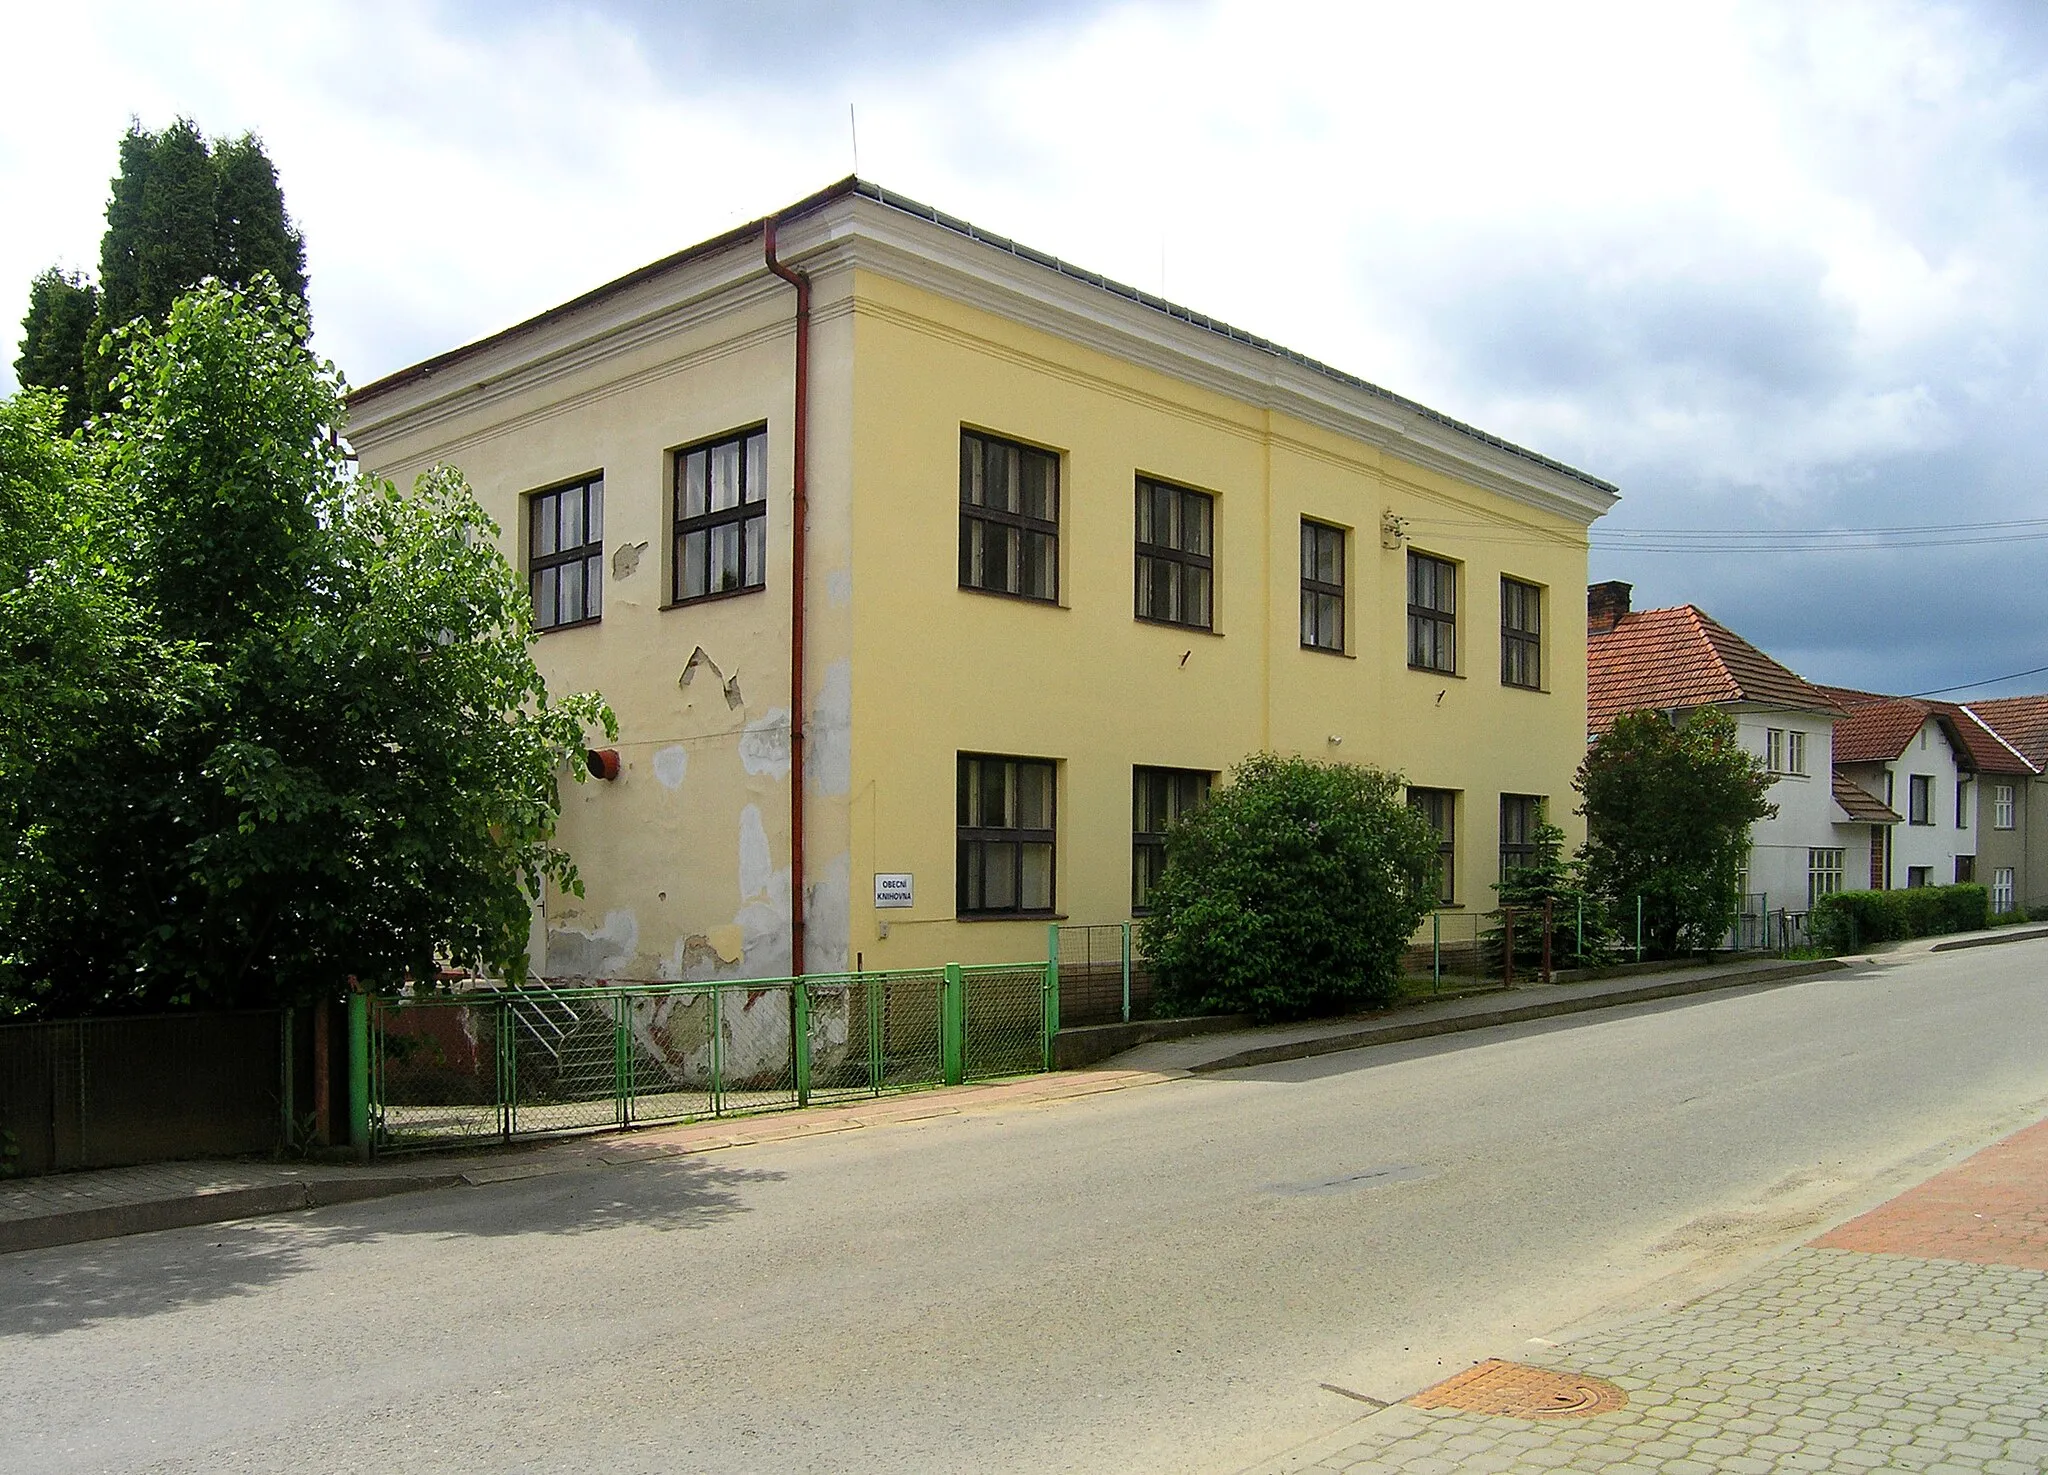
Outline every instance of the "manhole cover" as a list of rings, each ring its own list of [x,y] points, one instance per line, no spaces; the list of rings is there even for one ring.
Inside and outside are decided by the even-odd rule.
[[[1619,1387],[1598,1378],[1490,1359],[1410,1398],[1411,1405],[1518,1418],[1585,1417],[1622,1408],[1627,1397]]]

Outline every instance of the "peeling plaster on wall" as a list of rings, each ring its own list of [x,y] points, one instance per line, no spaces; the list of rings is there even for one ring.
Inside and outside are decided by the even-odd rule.
[[[851,571],[847,569],[836,569],[829,573],[826,580],[826,590],[830,607],[836,609],[848,608],[852,597],[852,580]]]
[[[739,740],[738,753],[745,771],[751,775],[766,775],[778,779],[786,777],[790,766],[790,750],[789,711],[783,708],[772,708],[762,717],[745,725]]]
[[[638,543],[629,543],[616,548],[612,560],[612,572],[615,579],[623,580],[632,577],[637,571],[641,557],[648,545],[644,540]]]
[[[744,703],[737,670],[729,674],[723,672],[699,645],[693,651],[678,679],[679,687],[686,688],[692,685],[696,674],[700,667],[708,669],[714,679],[721,683],[722,692],[729,709],[738,710]]]
[[[639,932],[636,915],[630,910],[607,911],[603,927],[591,932],[569,927],[551,927],[548,933],[545,977],[602,978],[633,975]]]
[[[843,972],[848,968],[850,951],[850,853],[843,852],[826,864],[807,888],[806,925],[806,972]]]
[[[729,924],[711,929],[707,939],[709,945],[722,964],[729,964],[740,962],[744,953],[744,931],[737,925]]]
[[[851,684],[850,661],[842,658],[827,665],[812,717],[807,748],[807,781],[824,797],[845,797],[851,790]]]
[[[739,932],[739,955],[736,961],[724,962],[712,938],[730,944],[731,938],[724,928],[713,928],[709,935],[690,936],[678,944],[673,963],[662,966],[677,970],[685,980],[696,982],[785,977],[791,973],[790,930],[790,874],[786,868],[773,872],[761,894],[742,905],[730,925]]]
[[[774,873],[772,855],[761,812],[757,805],[748,804],[741,810],[738,843],[739,864],[738,875],[739,895],[743,901],[752,900],[766,891]]]
[[[682,784],[687,771],[688,752],[682,745],[670,745],[657,750],[653,757],[652,766],[655,777],[666,789],[675,790]]]

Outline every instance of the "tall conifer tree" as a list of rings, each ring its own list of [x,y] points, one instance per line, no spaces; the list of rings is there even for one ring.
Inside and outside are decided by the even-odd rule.
[[[103,341],[109,332],[139,318],[161,325],[178,295],[210,276],[242,288],[267,271],[291,298],[305,301],[304,241],[289,219],[274,167],[254,134],[211,143],[192,120],[181,118],[156,133],[133,123],[119,146],[119,171],[111,182],[97,289],[83,277],[46,270],[34,283],[16,372],[24,385],[55,390],[63,397],[66,425],[79,425],[87,412],[111,408],[114,359]]]

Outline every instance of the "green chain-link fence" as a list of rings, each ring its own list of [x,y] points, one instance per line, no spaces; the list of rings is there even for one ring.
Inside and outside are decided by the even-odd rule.
[[[374,1150],[387,1151],[757,1112],[1048,1069],[1058,1018],[1056,974],[1049,964],[1031,963],[729,982],[495,989],[447,998],[374,999],[364,1009],[368,1135]]]

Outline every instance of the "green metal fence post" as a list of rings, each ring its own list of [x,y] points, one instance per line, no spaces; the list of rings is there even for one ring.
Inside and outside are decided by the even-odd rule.
[[[290,1005],[281,1010],[280,1021],[281,1058],[280,1063],[280,1091],[282,1103],[282,1147],[288,1151],[296,1147],[295,1098],[295,1011]]]
[[[811,1086],[810,1014],[811,1001],[807,982],[800,978],[792,984],[792,1013],[794,1080],[798,1107],[809,1105]]]
[[[1441,962],[1441,931],[1442,915],[1441,911],[1432,911],[1433,933],[1432,947],[1433,955],[1433,992],[1440,992],[1442,971]]]
[[[1584,897],[1581,893],[1577,899],[1577,921],[1574,959],[1575,965],[1583,967],[1585,959],[1584,950]]]
[[[1122,1022],[1130,1023],[1132,1015],[1132,924],[1126,920],[1121,927]],[[1051,1068],[1049,1060],[1047,1068]]]
[[[1639,893],[1636,902],[1636,941],[1635,945],[1636,961],[1640,963],[1643,953],[1643,896]]]
[[[517,1051],[513,1025],[513,1015],[509,999],[500,999],[496,1007],[497,1074],[498,1104],[501,1136],[509,1142],[516,1129],[517,1071]]]
[[[958,1085],[964,1080],[965,1062],[965,1033],[964,980],[960,965],[949,963],[944,968],[941,997],[941,1052],[942,1078],[946,1085]]]
[[[715,987],[710,990],[711,1062],[711,1093],[712,1115],[717,1116],[723,1113],[723,1098],[722,990]]]
[[[883,1052],[883,990],[887,984],[880,985],[872,978],[867,978],[863,984],[868,1025],[868,1046],[870,1086],[873,1094],[879,1095],[884,1085],[885,1075]]]
[[[613,1069],[615,1122],[622,1128],[631,1124],[634,1089],[630,1025],[630,998],[622,993],[614,997],[614,1054]]]
[[[348,998],[349,1121],[351,1150],[359,1160],[367,1160],[371,1151],[370,1128],[370,1098],[369,997],[364,993],[354,992]]]

